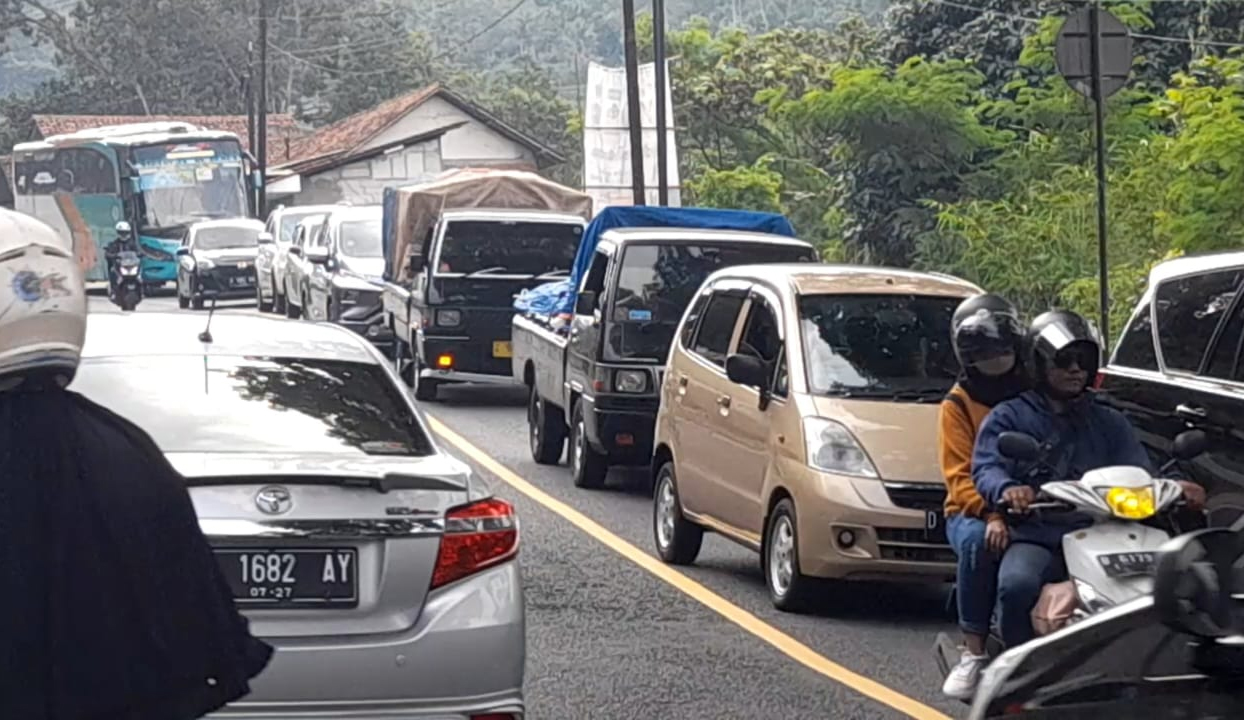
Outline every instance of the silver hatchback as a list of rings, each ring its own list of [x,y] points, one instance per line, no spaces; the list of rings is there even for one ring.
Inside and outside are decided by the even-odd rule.
[[[248,697],[221,711],[219,718],[277,720],[460,718],[519,719],[524,713],[525,614],[518,561],[518,522],[513,507],[472,477],[469,468],[437,449],[406,388],[370,343],[343,328],[243,316],[215,316],[210,344],[197,340],[201,325],[183,314],[96,314],[90,318],[83,362],[72,387],[145,428],[188,482],[201,525],[254,632],[278,649]]]

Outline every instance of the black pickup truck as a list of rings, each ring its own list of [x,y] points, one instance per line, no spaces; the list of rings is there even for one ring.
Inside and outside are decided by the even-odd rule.
[[[664,227],[615,229],[604,231],[578,288],[572,321],[560,328],[531,316],[514,316],[512,333],[514,377],[529,388],[528,422],[532,455],[539,464],[558,464],[568,435],[570,440],[569,462],[577,487],[596,488],[603,486],[610,466],[642,466],[650,462],[663,368],[676,330],[697,290],[711,273],[722,268],[755,263],[817,262],[816,251],[810,244],[787,236],[757,232]]]

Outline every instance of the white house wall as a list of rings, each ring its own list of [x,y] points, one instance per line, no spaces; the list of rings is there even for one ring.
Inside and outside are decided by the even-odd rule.
[[[427,181],[443,170],[438,141],[432,140],[391,153],[363,160],[302,178],[302,190],[293,197],[291,204],[302,205],[331,203],[346,201],[360,205],[381,203],[383,188]]]
[[[440,97],[432,97],[371,141],[367,147],[377,147],[438,128],[465,121],[466,125],[450,131],[441,137],[441,157],[445,167],[484,166],[494,164],[526,164],[533,170],[537,168],[535,157],[531,150],[499,133]]]

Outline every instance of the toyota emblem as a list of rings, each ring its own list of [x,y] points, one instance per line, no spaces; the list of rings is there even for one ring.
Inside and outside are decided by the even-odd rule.
[[[260,511],[269,515],[277,515],[287,512],[292,506],[292,498],[287,488],[276,486],[271,486],[260,489],[255,498],[256,504]]]

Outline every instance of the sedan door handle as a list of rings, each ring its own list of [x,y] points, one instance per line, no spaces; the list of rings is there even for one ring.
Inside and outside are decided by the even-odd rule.
[[[1207,417],[1208,413],[1206,409],[1202,407],[1183,404],[1178,404],[1175,409],[1176,415],[1188,419],[1203,419]]]

